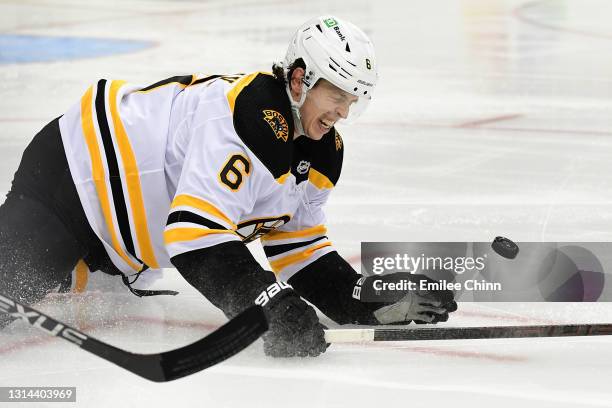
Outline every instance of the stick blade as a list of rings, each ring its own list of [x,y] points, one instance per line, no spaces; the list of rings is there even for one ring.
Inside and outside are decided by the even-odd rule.
[[[160,361],[161,369],[159,378],[148,378],[154,381],[160,382],[171,381],[203,370],[225,360],[246,348],[268,330],[268,324],[263,309],[259,306],[253,306],[246,310],[206,337],[182,348],[162,353]]]

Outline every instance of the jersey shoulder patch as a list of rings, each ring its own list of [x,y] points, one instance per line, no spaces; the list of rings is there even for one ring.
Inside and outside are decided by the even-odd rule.
[[[342,138],[336,129],[332,128],[329,132],[325,134],[319,142],[321,143],[320,149],[314,157],[311,165],[311,169],[314,169],[325,176],[335,187],[340,177],[343,159],[344,145]]]
[[[295,176],[298,183],[307,179],[319,188],[331,188],[336,185],[339,179],[342,167],[344,146],[342,138],[335,128],[333,128],[318,141],[313,140],[303,136],[295,140],[295,149],[293,157],[293,162],[292,171]]]
[[[255,73],[244,77],[237,81],[228,93],[228,99],[230,106],[233,110],[233,121],[235,130],[242,141],[257,157],[272,174],[274,178],[278,179],[290,171],[293,140],[294,127],[289,100],[284,88],[272,75],[264,73]]]

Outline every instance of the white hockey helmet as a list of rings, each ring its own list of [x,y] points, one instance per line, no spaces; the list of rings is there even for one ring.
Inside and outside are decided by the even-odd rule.
[[[325,15],[310,20],[300,27],[294,35],[288,48],[284,63],[285,75],[287,76],[289,69],[296,60],[301,58],[306,65],[301,100],[296,102],[290,97],[294,113],[300,114],[297,111],[304,101],[307,93],[316,83],[319,79],[323,78],[348,93],[359,97],[358,101],[351,105],[346,122],[351,123],[365,110],[371,99],[378,78],[377,65],[373,45],[365,33],[353,24],[330,15]]]

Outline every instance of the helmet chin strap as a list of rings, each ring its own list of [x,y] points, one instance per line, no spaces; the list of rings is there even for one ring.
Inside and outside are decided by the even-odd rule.
[[[306,84],[302,83],[302,90],[299,101],[295,102],[291,93],[290,86],[291,85],[287,84],[286,91],[289,97],[296,132],[300,135],[306,135],[303,125],[299,109],[300,109],[306,99],[306,95],[308,91]]]

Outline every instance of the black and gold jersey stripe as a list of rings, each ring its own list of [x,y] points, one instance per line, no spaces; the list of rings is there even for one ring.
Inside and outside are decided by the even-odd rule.
[[[118,105],[118,92],[125,82],[121,81],[109,81],[102,79],[94,86],[90,87],[81,100],[81,124],[92,165],[92,173],[101,207],[114,249],[125,262],[135,271],[143,270],[148,266],[157,268],[158,264],[154,252],[146,218],[143,195],[138,174],[138,165],[128,136],[119,114]],[[130,225],[130,217],[132,219],[135,232]],[[137,239],[138,247],[137,251],[133,237]],[[100,146],[98,142],[96,127],[99,133]],[[105,180],[108,180],[109,192]],[[119,231],[115,231],[115,222]]]
[[[205,227],[210,229],[221,230],[228,230],[223,226],[199,215],[189,211],[182,210],[180,211],[175,211],[169,214],[169,216],[166,225],[169,225],[183,222],[186,223],[197,224]]]
[[[105,104],[106,96],[106,87],[107,81],[103,79],[98,82],[95,102],[97,121],[99,128],[109,175],[109,182],[111,189],[111,193],[114,205],[115,213],[120,234],[126,249],[131,255],[141,263],[144,263],[136,254],[134,243],[132,239],[127,206],[125,200],[117,156],[114,148],[109,126],[108,121]]]
[[[196,240],[211,234],[232,234],[237,235],[235,231],[236,225],[220,210],[212,204],[200,198],[184,194],[175,197],[171,205],[171,210],[166,223],[166,228],[164,232],[164,240],[166,244]],[[194,211],[199,211],[226,224],[229,228],[197,213]],[[190,212],[189,208],[195,210]]]
[[[219,78],[231,83],[237,79],[244,74],[226,75],[219,75],[221,74],[210,75],[199,78],[195,75],[191,74],[192,75],[183,75],[170,77],[156,82],[137,91],[141,93],[148,92],[167,85],[173,84],[177,84],[183,87],[193,86],[200,84]]]
[[[264,251],[267,257],[271,257],[279,255],[283,253],[291,251],[296,249],[302,247],[308,246],[318,241],[322,240],[327,239],[327,236],[321,236],[308,241],[291,243],[272,246],[264,246]]]
[[[185,86],[185,87],[191,85],[195,78],[195,75],[185,75],[181,76],[174,76],[154,83],[139,90],[138,92],[147,92],[160,87],[163,86],[175,83]]]

